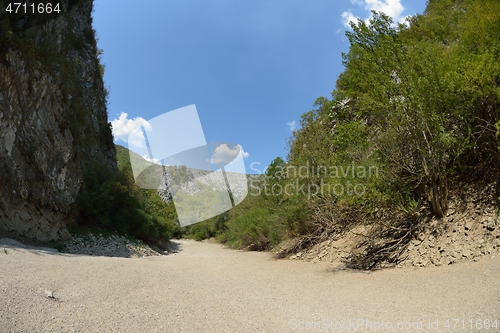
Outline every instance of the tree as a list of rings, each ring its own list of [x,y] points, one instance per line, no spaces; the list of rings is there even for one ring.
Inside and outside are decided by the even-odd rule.
[[[358,112],[372,124],[371,137],[390,171],[393,182],[402,180],[416,191],[422,191],[428,196],[433,214],[439,217],[443,216],[447,205],[447,165],[462,152],[468,137],[458,128],[452,126],[460,116],[461,100],[455,93],[454,85],[456,80],[452,66],[447,58],[447,47],[419,41],[406,36],[405,32],[408,28],[403,25],[395,28],[391,19],[384,14],[375,12],[368,25],[362,21],[357,24],[351,24],[353,31],[346,33],[351,43],[350,53],[343,55],[346,72],[339,80],[338,87],[353,101]]]

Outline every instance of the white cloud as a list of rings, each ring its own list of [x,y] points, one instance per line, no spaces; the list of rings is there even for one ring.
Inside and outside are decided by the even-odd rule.
[[[128,114],[123,112],[122,112],[117,119],[111,121],[114,139],[114,141],[122,140],[124,142],[128,142],[129,145],[134,146],[138,148],[146,148],[145,141],[143,131],[135,131],[139,126],[143,126],[147,130],[151,130],[151,126],[146,120],[141,117],[137,117],[132,119],[128,119]]]
[[[290,131],[294,131],[296,128],[296,122],[294,121],[289,121],[291,122],[287,122],[286,125],[289,127]]]
[[[342,18],[342,23],[343,23],[345,27],[349,27],[351,22],[357,23],[358,19],[353,15],[351,11],[345,11],[347,12],[343,12],[341,16]]]
[[[350,2],[354,5],[361,5],[365,7],[363,8],[369,12],[373,10],[378,12],[382,12],[391,17],[394,22],[404,22],[406,17],[401,15],[405,9],[401,3],[401,0],[353,0]],[[357,18],[353,15],[352,11],[346,11],[342,13],[342,21],[345,27],[349,27],[349,23],[352,22],[357,23]],[[371,12],[368,17],[364,21],[368,21],[371,16]]]
[[[240,144],[239,146],[232,149],[226,144],[222,144],[217,147],[216,147],[214,152],[213,154],[212,161],[214,164],[225,163],[229,163],[237,157],[240,151],[241,150],[243,158],[247,158],[249,157],[249,153],[244,151],[243,147]]]
[[[155,164],[162,165],[161,161],[158,159],[152,158],[152,159],[147,156],[148,155],[143,155],[142,158],[143,158],[147,161]]]
[[[373,10],[383,12],[389,16],[392,17],[395,22],[398,22],[403,19],[404,21],[404,17],[400,17],[404,9],[403,5],[401,4],[401,0],[365,0],[366,4],[365,8],[369,10]]]
[[[249,153],[243,150],[243,147],[240,146],[241,151],[242,149],[242,154],[243,158],[247,158],[249,157]]]

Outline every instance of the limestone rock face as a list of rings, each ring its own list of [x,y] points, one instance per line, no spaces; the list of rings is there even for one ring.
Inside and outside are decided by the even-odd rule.
[[[52,19],[44,21],[37,17],[37,24],[25,16],[15,20],[0,16],[0,228],[15,231],[22,235],[44,241],[70,237],[65,226],[75,220],[75,201],[84,184],[84,172],[89,168],[105,168],[109,170],[117,170],[116,159],[110,126],[107,119],[106,96],[91,17],[93,0],[66,1],[68,11]]]

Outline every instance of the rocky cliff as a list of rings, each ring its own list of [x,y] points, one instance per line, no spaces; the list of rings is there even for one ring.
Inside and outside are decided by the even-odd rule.
[[[91,16],[93,0],[60,0],[62,12],[56,15],[24,14],[13,15],[5,12],[5,1],[0,2],[0,227],[42,241],[70,237],[65,226],[76,219],[75,203],[78,195],[84,186],[84,173],[91,168],[117,170],[116,159],[110,126],[107,120],[106,95],[102,76],[103,69],[99,62],[96,42]]]

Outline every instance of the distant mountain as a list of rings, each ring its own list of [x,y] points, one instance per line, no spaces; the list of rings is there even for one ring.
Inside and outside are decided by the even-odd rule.
[[[116,145],[117,157],[119,168],[131,173],[133,169],[142,171],[138,177],[134,177],[138,186],[142,188],[157,189],[158,193],[164,202],[168,203],[172,198],[173,195],[177,194],[181,191],[189,195],[194,195],[209,187],[211,191],[228,191],[232,194],[235,204],[241,202],[247,194],[247,186],[246,179],[247,175],[231,172],[223,173],[197,169],[184,166],[163,166],[150,162],[136,153],[120,145]],[[241,181],[243,176],[246,181]]]

